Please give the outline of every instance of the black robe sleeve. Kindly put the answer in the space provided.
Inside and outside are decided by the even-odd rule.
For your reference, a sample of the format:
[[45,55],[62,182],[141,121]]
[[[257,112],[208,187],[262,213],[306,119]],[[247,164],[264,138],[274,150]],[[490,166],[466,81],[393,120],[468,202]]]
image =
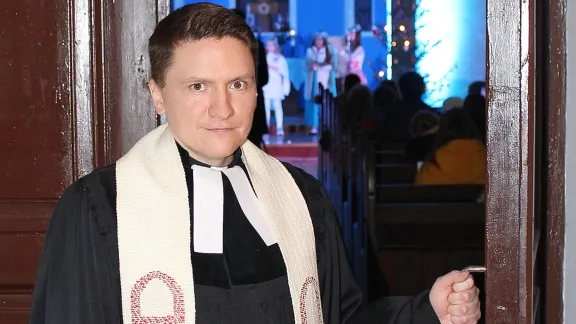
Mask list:
[[114,278],[116,266],[106,243],[101,225],[97,221],[97,213],[108,210],[104,199],[90,199],[96,194],[103,198],[105,194],[95,192],[102,187],[90,188],[86,186],[85,179],[81,179],[66,190],[59,201],[51,218],[48,228],[44,246],[39,265],[37,278],[31,306],[30,324],[70,324],[75,323],[110,324],[121,323],[119,294],[119,278]]
[[440,323],[430,303],[428,291],[410,297],[387,297],[362,307],[362,292],[353,275],[348,261],[339,226],[332,203],[322,186],[315,178],[302,170],[290,165],[285,165],[294,178],[305,198],[310,212],[315,231],[321,296],[325,324],[430,324]]

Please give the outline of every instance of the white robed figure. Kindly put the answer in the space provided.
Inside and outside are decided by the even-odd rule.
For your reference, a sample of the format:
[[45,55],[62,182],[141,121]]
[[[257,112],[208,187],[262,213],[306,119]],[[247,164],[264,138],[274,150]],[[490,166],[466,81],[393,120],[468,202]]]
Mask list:
[[348,55],[347,70],[347,74],[355,74],[360,78],[362,86],[368,84],[367,78],[363,70],[363,66],[365,58],[365,51],[361,43],[361,28],[358,24],[348,30],[347,38],[349,57]]
[[320,105],[314,102],[314,97],[319,94],[318,84],[320,83],[324,88],[329,90],[335,96],[337,95],[335,73],[335,69],[338,65],[338,56],[333,46],[329,44],[327,39],[328,35],[324,32],[318,32],[314,38],[312,46],[307,49],[306,55],[307,77],[305,96],[306,101],[305,114],[305,124],[311,129],[310,134],[315,135],[318,133]]
[[282,136],[284,135],[283,124],[283,115],[284,117],[282,102],[289,94],[291,87],[289,76],[288,64],[284,56],[282,55],[276,38],[273,37],[267,40],[266,45],[269,80],[267,84],[263,88],[265,102],[266,118],[268,127],[270,127],[271,112],[273,109],[276,125],[276,131],[277,135]]

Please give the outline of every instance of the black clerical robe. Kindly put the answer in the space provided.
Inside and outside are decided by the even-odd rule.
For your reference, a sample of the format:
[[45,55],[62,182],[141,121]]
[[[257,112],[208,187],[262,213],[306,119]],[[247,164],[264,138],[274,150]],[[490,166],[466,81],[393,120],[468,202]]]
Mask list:
[[[116,190],[115,165],[110,165],[83,177],[66,190],[56,207],[50,223],[40,264],[33,298],[30,324],[69,324],[76,323],[109,324],[122,323],[122,314],[116,212]],[[224,238],[222,254],[196,253],[191,239],[191,259],[194,271],[197,323],[248,323],[253,324],[294,323],[294,316],[284,261],[277,244],[267,246],[246,218],[237,200],[229,180],[223,174],[224,199]],[[324,323],[330,324],[349,323],[438,323],[426,292],[416,296],[386,298],[361,310],[362,294],[350,270],[331,202],[317,180],[302,170],[288,164],[284,164],[301,190],[308,206],[314,230]],[[189,191],[190,210],[193,211],[193,173],[190,166],[202,164],[189,158],[185,151],[179,147]],[[231,166],[237,165],[245,169],[238,150]]]

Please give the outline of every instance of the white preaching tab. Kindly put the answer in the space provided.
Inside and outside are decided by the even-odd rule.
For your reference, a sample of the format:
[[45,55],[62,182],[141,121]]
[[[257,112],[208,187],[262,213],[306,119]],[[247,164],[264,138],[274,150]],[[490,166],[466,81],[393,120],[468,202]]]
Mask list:
[[227,177],[229,179],[238,200],[240,206],[248,220],[263,240],[268,247],[278,242],[275,237],[265,216],[264,208],[256,196],[242,167],[236,166],[235,167],[223,170],[222,171]]
[[205,167],[193,165],[193,229],[194,251],[198,253],[223,253],[223,219],[224,197],[222,178],[222,172]]
[[245,216],[267,246],[278,243],[265,216],[264,208],[256,196],[245,173],[241,167],[237,166],[232,168],[220,167],[209,168],[195,165],[192,166],[193,174],[193,229],[194,251],[198,253],[204,253],[223,254],[223,232],[224,194],[222,178],[222,172],[229,179],[240,206]]

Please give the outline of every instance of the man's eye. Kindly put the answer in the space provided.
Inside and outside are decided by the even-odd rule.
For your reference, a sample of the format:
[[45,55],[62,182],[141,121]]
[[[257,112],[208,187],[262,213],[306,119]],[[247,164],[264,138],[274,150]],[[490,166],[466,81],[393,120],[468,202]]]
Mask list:
[[246,82],[237,80],[232,83],[231,86],[234,90],[241,90],[245,88],[246,88]]
[[205,89],[205,85],[201,83],[194,83],[196,84],[192,84],[190,88],[195,91],[203,91]]

